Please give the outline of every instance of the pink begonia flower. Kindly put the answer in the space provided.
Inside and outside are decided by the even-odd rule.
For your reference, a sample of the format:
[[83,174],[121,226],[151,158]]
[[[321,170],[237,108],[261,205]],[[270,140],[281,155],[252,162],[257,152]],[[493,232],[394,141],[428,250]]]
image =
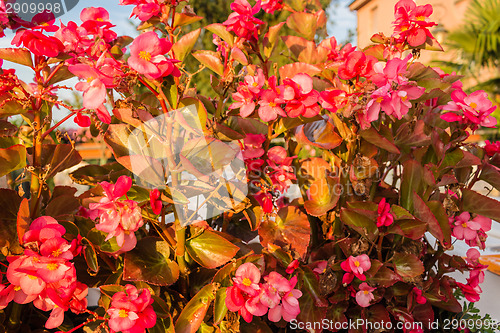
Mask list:
[[261,278],[261,274],[258,268],[254,264],[250,263],[246,263],[240,266],[239,266],[233,279],[234,286],[238,287],[241,290],[251,296],[258,296],[260,289],[259,283]]
[[490,115],[495,111],[496,108],[489,99],[487,94],[484,90],[475,91],[468,96],[463,90],[459,89],[452,92],[451,95],[452,100],[446,105],[440,108],[446,111],[452,111],[442,115],[441,118],[448,122],[453,122],[457,121],[470,127],[474,130],[478,128],[479,125],[485,127],[495,127],[497,123],[497,119]]
[[[295,319],[301,311],[298,299],[302,296],[302,292],[298,289],[294,289],[297,283],[297,278],[295,275],[288,283],[288,290],[281,297],[281,303],[272,308],[270,308],[268,316],[269,320],[275,322],[279,322],[282,317],[285,321],[289,322]],[[283,286],[282,286],[285,291],[284,284]]]
[[369,286],[366,282],[364,282],[360,284],[359,289],[360,289],[356,294],[356,302],[362,307],[367,307],[369,306],[371,301],[374,299],[374,295],[371,293],[377,288],[373,288]]
[[366,281],[366,277],[363,273],[371,268],[371,263],[370,258],[365,253],[356,257],[351,256],[345,261],[341,262],[341,268],[346,272],[343,277],[342,283],[347,284],[351,283],[355,276],[362,281]]
[[180,70],[174,65],[177,60],[169,59],[164,56],[170,51],[172,44],[167,39],[163,38],[160,39],[154,31],[149,31],[136,38],[130,47],[131,55],[128,60],[129,66],[140,74],[142,74],[149,78],[154,79],[170,75],[175,76],[180,76]]
[[223,23],[227,28],[228,31],[232,31],[238,36],[244,39],[250,40],[251,39],[258,40],[258,30],[259,26],[264,24],[264,22],[254,17],[254,15],[258,13],[260,9],[259,2],[253,7],[249,4],[247,0],[235,0],[230,6],[233,11],[229,16],[227,20]]
[[373,66],[377,61],[376,57],[366,55],[361,51],[354,51],[349,53],[346,58],[339,68],[338,73],[339,78],[344,80],[348,80],[359,77],[370,77],[373,73]]
[[387,63],[381,62],[376,63],[373,67],[375,74],[371,78],[372,82],[373,82],[379,87],[389,84],[397,83],[399,85],[403,84],[407,84],[409,80],[406,76],[408,73],[407,67],[408,65],[408,61],[413,57],[410,53],[406,58],[402,59],[396,58],[387,61]]
[[299,266],[299,262],[296,258],[295,260],[291,261],[289,265],[287,266],[286,271],[287,274],[292,274]]
[[466,299],[470,302],[476,302],[480,300],[480,293],[482,293],[482,289],[478,285],[474,286],[472,286],[469,284],[464,284],[457,282],[456,283],[459,288],[460,288]]
[[150,19],[150,18],[159,14],[161,10],[161,8],[157,1],[153,0],[145,0],[135,6],[130,17],[132,18],[134,16],[138,18],[138,19],[142,21],[146,21]]
[[267,282],[262,286],[262,291],[260,297],[261,302],[269,308],[274,308],[280,303],[281,299],[281,295],[285,295],[286,293],[290,292],[291,288],[289,281],[283,276],[276,272],[272,272],[263,279]]
[[315,277],[319,278],[319,275],[324,274],[328,266],[328,261],[324,260],[321,261],[319,261],[313,264],[315,266],[311,266],[315,268],[313,268],[313,273],[317,276]]
[[233,279],[233,286],[227,288],[226,293],[226,298],[225,303],[229,310],[233,312],[238,312],[246,322],[251,322],[253,316],[262,316],[266,314],[268,309],[261,301],[260,297],[262,290],[259,283],[261,276],[259,269],[253,263],[245,263],[238,268]]
[[481,225],[477,222],[470,220],[470,215],[468,212],[464,212],[457,216],[453,228],[453,236],[461,240],[470,240],[474,239],[477,235],[477,231],[481,229]]
[[466,260],[470,268],[468,281],[471,286],[474,287],[484,282],[485,275],[485,271],[489,265],[484,265],[479,262],[480,254],[478,250],[474,248],[470,248],[467,252],[467,256]]
[[415,47],[422,45],[426,42],[427,37],[432,37],[432,33],[427,29],[438,24],[431,22],[429,18],[433,11],[432,5],[426,4],[428,5],[417,6],[413,0],[400,0],[395,6],[395,12],[394,31],[393,36],[399,44],[406,41],[410,46]]
[[337,112],[338,109],[340,109],[346,105],[348,101],[346,92],[342,90],[336,89],[327,90],[320,92],[320,102],[322,107],[327,110],[331,112]]
[[152,305],[154,301],[148,289],[137,290],[135,286],[129,284],[125,286],[126,291],[124,293],[123,291],[115,293],[112,298],[110,308],[106,311],[110,316],[108,324],[112,333],[121,331],[123,333],[141,333],[145,332],[147,328],[151,328],[155,326],[157,317]]
[[43,311],[52,311],[45,324],[45,328],[52,329],[61,325],[64,319],[64,312],[71,309],[75,313],[80,313],[86,310],[87,304],[86,297],[88,288],[76,280],[76,271],[74,265],[69,261],[78,252],[76,242],[69,243],[62,237],[65,233],[65,228],[51,217],[43,216],[34,220],[29,229],[23,236],[23,242],[31,245],[25,249],[23,255],[7,257],[9,264],[6,274],[10,287],[0,289],[0,308],[4,308],[11,301],[21,304],[32,302],[35,307]]
[[121,176],[114,185],[107,182],[100,183],[105,192],[105,196],[97,203],[93,203],[89,205],[89,214],[91,219],[95,219],[99,216],[99,222],[96,226],[96,229],[108,233],[106,240],[116,237],[117,244],[121,247],[121,251],[128,251],[134,248],[137,241],[134,232],[138,230],[144,224],[141,213],[141,210],[136,201],[128,200],[119,200],[122,196],[126,195],[132,184],[131,178],[126,176]]
[[12,40],[12,45],[20,46],[21,44],[32,52],[33,54],[38,56],[55,57],[64,50],[64,46],[58,38],[44,35],[42,32],[38,31],[18,29],[15,36]]
[[263,10],[267,13],[271,14],[275,12],[277,10],[281,10],[281,9],[283,6],[283,0],[258,0],[258,2]]
[[279,115],[285,118],[287,115],[283,109],[282,110],[281,104],[284,103],[284,100],[280,98],[274,91],[270,90],[265,90],[261,95],[260,100],[258,103],[260,107],[259,108],[258,113],[261,120],[265,122],[268,122],[276,119]]
[[240,108],[240,116],[245,118],[251,115],[254,111],[256,106],[254,94],[250,91],[249,91],[247,86],[241,85],[237,88],[237,92],[232,94],[232,97],[236,102],[229,106],[229,110]]
[[491,144],[489,140],[485,140],[485,145],[484,149],[486,153],[489,157],[491,157],[498,153],[500,153],[500,141],[499,141],[492,143]]
[[160,198],[160,191],[157,189],[155,189],[150,192],[150,204],[152,208],[154,214],[158,215],[161,213],[162,207],[162,202]]
[[415,299],[418,304],[424,304],[428,301],[427,300],[423,295],[423,291],[420,289],[416,287],[414,287],[412,291],[415,296]]
[[254,76],[250,75],[246,75],[244,79],[245,84],[248,88],[248,90],[257,96],[259,95],[261,90],[265,83],[265,77],[263,73],[263,70],[259,68],[257,71],[257,75]]
[[391,207],[390,203],[386,203],[386,199],[384,197],[380,202],[378,206],[378,208],[377,227],[388,226],[389,226],[394,222],[394,218],[390,211]]
[[249,133],[244,139],[244,144],[243,155],[244,159],[249,159],[258,158],[264,155],[264,150],[262,146],[266,140],[266,136],[262,134],[253,134]]
[[117,38],[117,34],[109,29],[115,26],[110,22],[109,15],[107,10],[101,7],[89,7],[82,10],[80,17],[82,23],[81,27],[86,30],[88,35],[98,36],[104,40],[105,42],[109,43]]
[[284,80],[284,85],[288,88],[286,89],[292,88],[294,92],[293,99],[291,95],[287,97],[285,111],[289,117],[297,117],[301,116],[308,117],[312,117],[316,115],[320,112],[320,106],[318,105],[319,93],[313,89],[313,79],[308,74],[300,73],[294,76],[293,78]]

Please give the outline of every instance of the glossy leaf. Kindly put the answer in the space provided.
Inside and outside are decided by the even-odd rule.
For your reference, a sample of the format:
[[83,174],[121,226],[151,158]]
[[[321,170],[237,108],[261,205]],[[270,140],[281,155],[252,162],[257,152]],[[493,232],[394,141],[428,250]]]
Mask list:
[[319,120],[314,122],[303,125],[301,125],[298,129],[296,136],[298,142],[304,145],[309,144],[319,148],[328,149],[333,149],[339,146],[343,141],[341,137],[336,133],[333,125],[328,121],[323,120]]
[[259,234],[261,238],[261,244],[266,247],[270,244],[281,246],[289,245],[291,249],[295,250],[303,258],[305,257],[310,239],[310,226],[307,215],[301,211],[298,207],[292,206],[287,206],[278,211],[275,221],[267,220],[262,223],[259,229]]
[[431,210],[418,194],[414,193],[413,192],[414,215],[422,221],[426,223],[431,234],[443,244],[444,239],[444,235],[443,231],[439,222]]
[[367,217],[356,212],[348,209],[342,208],[340,215],[340,218],[343,223],[353,228],[359,233],[363,235],[369,239],[374,239],[378,234],[378,229],[374,221],[373,221]]
[[234,38],[231,32],[227,31],[227,28],[222,24],[218,23],[214,23],[209,25],[205,27],[205,29],[215,34],[221,38],[226,42],[227,42],[230,47],[233,47],[234,43]]
[[462,189],[463,198],[463,210],[481,215],[489,218],[493,220],[498,220],[500,216],[500,201],[487,197],[476,192],[468,189]]
[[401,185],[400,204],[401,206],[411,212],[413,211],[413,194],[414,190],[417,194],[421,194],[423,187],[423,173],[422,166],[415,160],[407,160],[403,165],[403,173]]
[[0,148],[0,177],[1,177],[11,172],[26,167],[26,147],[23,145],[15,145],[8,148]]
[[403,278],[414,278],[420,275],[424,272],[424,268],[423,264],[415,255],[411,254],[396,253],[392,260],[396,273]]
[[31,53],[30,51],[24,48],[3,48],[1,49],[0,50],[0,59],[2,59],[16,63],[24,66],[33,67],[33,63]]
[[[86,242],[88,243],[84,245],[84,257],[87,264],[90,270],[96,273],[99,271],[99,264],[97,259],[97,255],[94,247],[91,242]],[[84,240],[86,240],[85,237]]]
[[192,259],[205,268],[215,268],[223,265],[233,258],[239,250],[239,247],[233,244],[223,237],[214,232],[206,229],[204,232],[186,242],[186,251]]
[[211,303],[215,297],[216,288],[213,284],[209,284],[204,287],[189,301],[180,314],[175,324],[175,333],[195,333],[201,325]]
[[175,15],[173,27],[177,27],[191,24],[199,21],[203,19],[203,17],[188,13],[176,13]]
[[495,167],[490,164],[486,163],[488,164],[483,165],[480,176],[479,178],[484,181],[485,181],[494,187],[498,190],[500,190],[500,171]]
[[224,66],[220,58],[220,56],[217,52],[205,50],[200,50],[202,51],[196,51],[191,54],[201,63],[216,73],[222,76],[224,71]]
[[400,154],[400,151],[394,143],[390,141],[382,135],[379,133],[377,131],[374,127],[370,127],[369,129],[365,130],[360,130],[359,135],[367,141],[391,153],[398,154]]
[[300,34],[309,40],[313,40],[316,33],[317,22],[317,18],[314,14],[310,13],[302,12],[296,12],[291,14],[288,18],[286,22],[289,28]]
[[220,324],[226,315],[228,311],[228,309],[225,303],[226,297],[226,293],[227,287],[222,287],[224,288],[219,288],[216,293],[214,305],[214,324],[216,325]]
[[179,278],[179,269],[176,263],[169,259],[170,253],[170,249],[168,243],[156,237],[147,237],[138,241],[135,248],[125,254],[124,265],[123,279],[130,281],[143,281],[154,285],[165,286],[173,284]]
[[188,33],[178,40],[172,47],[175,57],[178,60],[183,61],[190,52],[196,43],[199,37],[201,32],[201,28],[195,30]]
[[29,227],[31,223],[30,212],[29,202],[27,198],[24,198],[21,202],[17,216],[17,232],[18,238],[20,245],[23,245],[23,237],[25,233],[29,230]]
[[290,64],[287,64],[279,68],[279,70],[280,76],[282,80],[286,78],[291,78],[297,74],[302,73],[309,74],[307,75],[313,76],[319,74],[322,70],[317,66],[305,63],[298,62]]
[[322,216],[335,207],[339,199],[341,190],[339,187],[339,178],[327,177],[329,178],[320,178],[316,180],[312,183],[307,191],[308,196],[308,200],[304,204],[305,209],[310,215],[317,216]]
[[270,57],[278,41],[279,33],[285,22],[282,22],[270,27],[264,38],[263,43],[264,51],[264,55],[268,58]]
[[108,253],[113,253],[119,250],[120,248],[117,243],[115,238],[114,237],[106,241],[107,234],[94,228],[92,229],[91,229],[87,235],[87,239],[93,244],[98,247],[102,251]]

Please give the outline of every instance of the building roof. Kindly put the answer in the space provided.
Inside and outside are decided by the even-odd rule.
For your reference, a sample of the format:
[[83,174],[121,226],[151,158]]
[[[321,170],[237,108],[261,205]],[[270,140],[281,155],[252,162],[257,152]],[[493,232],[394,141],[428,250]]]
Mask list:
[[356,11],[363,7],[364,6],[372,0],[353,0],[349,5],[349,9],[352,11]]

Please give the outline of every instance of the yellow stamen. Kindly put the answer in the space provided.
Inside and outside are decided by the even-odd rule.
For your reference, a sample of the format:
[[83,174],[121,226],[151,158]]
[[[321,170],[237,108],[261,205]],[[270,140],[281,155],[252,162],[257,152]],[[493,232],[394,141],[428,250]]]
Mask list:
[[59,265],[55,263],[50,263],[48,264],[47,265],[47,269],[51,271],[57,270]]
[[359,261],[355,261],[354,264],[356,267],[359,267],[360,265]]
[[252,85],[253,87],[257,87],[258,85],[258,83],[257,82],[253,82]]
[[462,223],[462,225],[460,225],[464,228],[467,228],[467,223]]
[[243,284],[244,285],[248,287],[252,285],[252,281],[248,278],[244,278],[242,282]]
[[59,257],[62,253],[63,252],[59,249],[58,249],[54,251],[53,250],[52,255],[54,257]]
[[14,289],[14,291],[18,291],[22,289],[21,288],[20,286],[15,286]]
[[102,22],[105,21],[101,18],[97,18],[96,21]]
[[127,318],[128,316],[128,311],[124,309],[121,309],[119,312],[119,317],[123,318]]
[[416,19],[418,21],[425,21],[426,19],[426,17],[424,16],[417,16]]
[[147,61],[151,61],[151,54],[147,51],[140,51],[139,54],[139,58],[140,58]]
[[383,101],[383,97],[378,97],[376,100],[377,103],[381,103]]
[[272,102],[270,102],[269,105],[271,107],[275,107],[276,105],[276,103]]
[[369,291],[365,290],[363,291],[365,295],[369,293]]
[[470,102],[470,107],[474,109],[477,108],[477,104],[473,102],[471,104]]
[[403,96],[402,98],[401,96],[401,99],[403,102],[407,100],[409,98],[407,96]]
[[38,277],[32,275],[28,275],[28,278],[32,280],[36,280]]

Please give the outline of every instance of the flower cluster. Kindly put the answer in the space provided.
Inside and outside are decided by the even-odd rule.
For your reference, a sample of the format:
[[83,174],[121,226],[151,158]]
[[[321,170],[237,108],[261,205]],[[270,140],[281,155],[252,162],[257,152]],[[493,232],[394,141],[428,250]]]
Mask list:
[[23,243],[25,247],[23,255],[19,256],[8,257],[9,264],[6,276],[10,285],[0,290],[0,309],[6,307],[9,302],[13,301],[20,304],[33,302],[34,306],[43,311],[52,311],[45,325],[46,328],[51,329],[60,326],[64,319],[64,312],[71,310],[77,314],[83,312],[87,306],[87,286],[77,280],[75,267],[71,261],[79,252],[80,248],[76,239],[70,243],[62,237],[66,232],[65,228],[53,218],[48,216],[42,216],[33,221],[29,229],[23,236]]
[[461,89],[457,89],[451,93],[452,100],[447,105],[440,107],[446,111],[452,111],[442,115],[441,118],[449,122],[459,122],[469,127],[474,130],[480,126],[489,127],[495,127],[497,123],[497,119],[490,115],[495,111],[496,107],[492,105],[492,103],[488,98],[486,91],[476,91],[468,95]]
[[354,277],[355,277],[362,281],[366,281],[366,277],[363,273],[371,268],[371,263],[370,258],[365,253],[356,257],[351,256],[346,260],[341,263],[341,268],[346,272],[343,277],[342,282],[345,285],[349,284],[353,281]]
[[258,268],[252,263],[245,263],[238,268],[233,279],[233,286],[227,288],[225,303],[229,310],[234,312],[238,312],[246,322],[251,322],[253,316],[263,316],[267,313],[270,321],[275,322],[279,322],[282,318],[288,322],[296,318],[300,311],[298,300],[302,295],[301,291],[294,289],[298,279],[294,277],[288,280],[276,272],[271,272],[268,276],[264,277],[265,283],[260,283],[261,278],[261,274]]
[[138,230],[144,224],[141,213],[141,210],[136,201],[130,200],[120,200],[121,197],[126,195],[132,184],[131,178],[126,176],[122,176],[113,184],[106,182],[101,182],[100,185],[103,189],[105,194],[98,203],[91,203],[89,206],[88,216],[94,220],[99,218],[99,221],[95,228],[106,233],[107,233],[106,241],[116,236],[116,242],[121,248],[121,252],[129,251],[134,248],[137,242],[134,232]]
[[395,11],[394,32],[393,36],[398,43],[406,42],[413,47],[418,47],[425,43],[428,37],[433,37],[428,28],[437,25],[435,22],[431,22],[429,18],[433,11],[433,7],[429,4],[417,6],[413,0],[401,0],[395,4]]
[[487,265],[483,265],[479,262],[480,252],[476,249],[472,248],[467,251],[467,256],[466,260],[468,265],[469,270],[469,278],[467,278],[467,283],[465,284],[457,282],[458,286],[462,291],[467,300],[471,302],[475,302],[479,301],[481,291],[480,284],[484,282],[485,271],[488,266]]
[[500,153],[500,141],[499,141],[492,143],[488,140],[485,140],[485,145],[484,149],[486,153],[489,157],[491,157],[498,153]]
[[263,89],[266,82],[263,72],[260,68],[255,76],[247,75],[244,82],[241,82],[236,92],[232,97],[236,102],[231,105],[230,109],[240,109],[240,115],[243,117],[249,117],[254,111],[259,104],[258,114],[260,119],[266,122],[275,120],[278,116],[295,118],[301,116],[310,118],[315,116],[320,113],[319,98],[319,92],[313,89],[313,80],[308,74],[300,73],[291,78],[284,79],[282,85],[278,85],[276,76],[271,76],[268,81],[268,89]]
[[[253,16],[260,11],[260,1],[253,7],[249,4],[247,0],[235,0],[230,7],[234,12],[230,14],[227,20],[223,23],[227,28],[228,31],[232,31],[238,36],[246,40],[258,40],[258,28],[265,23]],[[272,8],[268,6],[267,8]]]
[[377,227],[388,226],[390,226],[394,221],[394,216],[390,213],[391,208],[391,204],[387,203],[385,198],[383,198],[380,202],[378,206],[378,208]]
[[152,305],[153,301],[149,289],[143,289],[140,291],[133,285],[127,284],[125,287],[125,291],[121,291],[114,294],[111,300],[111,304],[107,312],[110,317],[108,323],[111,333],[119,332],[126,333],[144,333],[147,328],[151,328],[155,326],[157,317]]
[[491,230],[492,220],[483,216],[478,215],[472,219],[469,212],[464,212],[454,218],[452,217],[448,218],[452,228],[452,232],[453,236],[460,240],[464,240],[471,248],[476,246],[482,249],[484,249],[487,236],[486,232]]
[[382,109],[387,115],[394,115],[398,120],[408,113],[413,104],[410,101],[421,97],[425,91],[424,88],[416,86],[415,82],[410,82],[406,76],[408,72],[407,68],[411,55],[403,59],[396,58],[388,61],[386,64],[379,62],[374,67],[375,74],[370,79],[377,85],[378,89],[371,94],[371,99],[367,105],[366,121],[371,122],[379,119],[379,114]]

